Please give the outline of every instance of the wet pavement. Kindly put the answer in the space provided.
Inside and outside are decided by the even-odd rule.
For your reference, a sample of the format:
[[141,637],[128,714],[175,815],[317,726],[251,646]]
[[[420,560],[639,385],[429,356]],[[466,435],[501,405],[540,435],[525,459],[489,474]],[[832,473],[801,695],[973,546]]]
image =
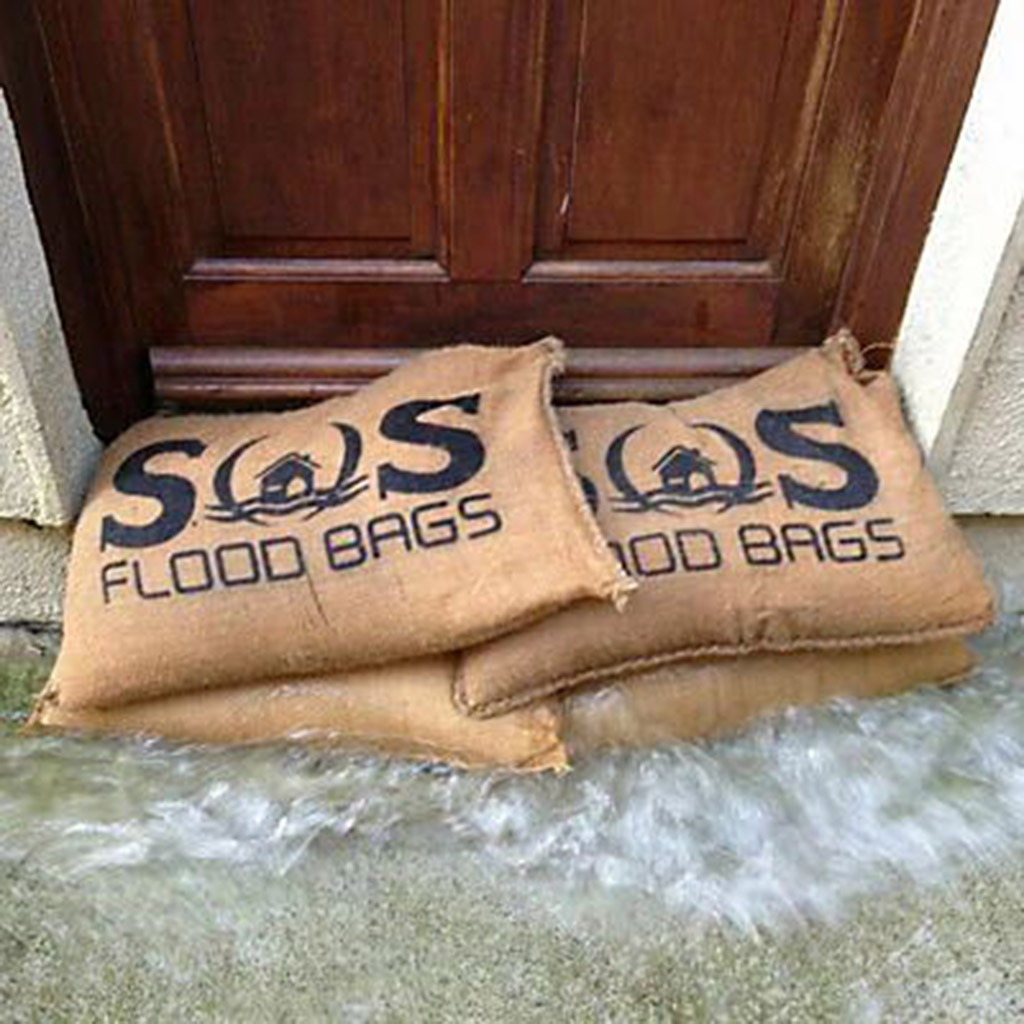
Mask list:
[[0,690],[0,845],[0,1021],[765,1021],[1007,1021],[1024,1012],[1024,639],[1006,628],[987,644],[980,670],[964,685],[871,702],[847,702],[775,716],[728,740],[594,758],[564,777],[515,778],[465,774],[382,759],[277,746],[243,750],[178,747],[150,741],[17,737],[14,726],[45,669],[45,659],[7,659]]

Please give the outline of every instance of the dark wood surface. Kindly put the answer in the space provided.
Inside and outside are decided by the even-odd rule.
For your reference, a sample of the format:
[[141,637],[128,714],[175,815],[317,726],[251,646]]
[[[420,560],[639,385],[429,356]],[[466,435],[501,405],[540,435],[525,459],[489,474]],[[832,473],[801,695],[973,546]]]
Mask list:
[[32,204],[38,220],[73,366],[91,419],[97,430],[108,436],[144,412],[150,400],[146,359],[120,340],[122,336],[114,327],[119,302],[98,266],[90,232],[79,198],[77,184],[53,91],[45,45],[32,0],[6,0],[0,7],[0,78],[14,119]]
[[429,135],[430,107],[406,102],[405,77],[430,65],[435,39],[428,33],[405,47],[401,0],[345,0],[342,18],[337,0],[302,0],[298,4],[267,0],[220,0],[191,4],[191,21],[222,232],[235,248],[244,248],[247,239],[327,239],[354,243],[348,254],[362,242],[403,243],[404,256],[432,254],[434,233],[412,238],[413,207],[434,204],[428,160],[411,161],[408,140]]
[[[579,394],[671,394],[671,374],[645,373],[650,352],[728,348],[738,353],[814,343],[836,319],[851,318],[870,343],[892,339],[996,0],[437,0],[14,0],[0,9],[0,34],[14,33],[4,47],[9,87],[29,165],[80,378],[93,417],[106,434],[139,415],[149,404],[148,351],[174,348],[301,353],[309,349],[413,348],[461,340],[515,341],[550,332],[586,349],[619,350],[630,372],[565,386]],[[312,388],[326,387],[321,378],[256,375],[239,371],[190,392],[196,400],[252,402],[257,379],[266,396],[301,378]],[[723,374],[686,374],[678,364],[678,391]],[[96,288],[101,318],[90,313],[88,281]],[[45,167],[48,134],[59,159]],[[38,69],[24,66],[34,44]]]
[[[350,393],[363,384],[392,370],[422,349],[408,348],[274,348],[177,346],[150,350],[158,400],[172,407],[279,404]],[[775,346],[737,350],[730,348],[680,348],[640,349],[579,347],[569,350],[566,373],[556,381],[556,399],[565,402],[594,402],[632,398],[663,400],[691,397],[755,374],[799,353],[803,349]]]
[[[860,211],[860,218],[832,322],[847,324],[866,340],[882,343],[890,340],[902,314],[944,175],[935,171],[950,161],[997,5],[995,1],[963,3],[955,0],[919,4],[912,30],[916,45],[904,48],[882,125],[872,181]],[[884,350],[879,349],[873,355],[877,366]]]
[[576,43],[578,95],[568,92],[552,98],[574,108],[575,134],[563,137],[572,169],[570,204],[566,221],[566,242],[600,245],[726,245],[749,238],[751,211],[756,208],[761,164],[774,119],[793,117],[797,109],[775,110],[775,88],[782,69],[789,20],[811,10],[812,5],[745,0],[700,5],[699,16],[688,18],[675,0],[653,0],[647,3],[591,2],[586,5],[582,39]]

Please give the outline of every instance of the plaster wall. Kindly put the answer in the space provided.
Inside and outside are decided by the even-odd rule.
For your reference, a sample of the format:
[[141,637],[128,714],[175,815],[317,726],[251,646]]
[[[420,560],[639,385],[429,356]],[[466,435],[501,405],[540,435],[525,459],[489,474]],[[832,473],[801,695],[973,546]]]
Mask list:
[[28,197],[14,130],[5,101],[0,93],[0,519],[29,521],[46,526],[63,526],[73,519],[99,447],[84,411],[70,365],[42,246]]
[[41,527],[25,521],[0,520],[0,630],[7,624],[33,625],[58,623],[61,618],[67,561],[70,545],[70,528]]
[[[978,390],[992,352],[1000,349],[1018,374],[1022,365],[1005,350],[1020,342],[1019,336],[1002,332],[1007,303],[1024,264],[1024,120],[1020,116],[1020,98],[1024,93],[1024,61],[1020,44],[1024,37],[1024,0],[1001,0],[965,118],[913,283],[898,340],[893,364],[904,394],[910,419],[936,473],[944,478],[953,460],[967,415],[982,400]],[[958,486],[956,499],[972,507],[976,500],[965,493],[972,485],[965,481]],[[981,491],[987,485],[979,478],[975,484]]]
[[67,354],[47,266],[27,191],[16,136],[3,95],[0,91],[0,623],[51,623],[60,619],[69,539],[69,529],[100,448],[86,417]]
[[948,462],[942,469],[942,484],[949,505],[958,513],[1006,516],[1024,514],[1024,278],[1018,277],[989,356],[978,373],[973,401],[964,411]]

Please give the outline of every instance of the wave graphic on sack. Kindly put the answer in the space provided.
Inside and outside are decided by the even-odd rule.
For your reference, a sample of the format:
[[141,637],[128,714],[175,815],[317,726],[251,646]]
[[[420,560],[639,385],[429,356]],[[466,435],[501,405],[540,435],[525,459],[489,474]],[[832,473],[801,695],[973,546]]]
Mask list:
[[634,485],[625,467],[625,447],[630,438],[643,429],[643,425],[632,426],[618,435],[609,446],[606,456],[606,467],[610,478],[619,491],[612,504],[616,511],[628,513],[694,508],[717,504],[720,513],[743,504],[756,504],[774,494],[771,482],[757,479],[756,465],[750,447],[732,431],[712,423],[693,424],[693,429],[711,431],[725,443],[735,459],[737,472],[734,484],[718,479],[717,461],[709,456],[700,448],[677,444],[666,450],[650,467],[660,477],[660,486],[645,490]]
[[308,453],[290,452],[281,456],[255,474],[255,479],[259,481],[259,492],[241,500],[235,494],[232,480],[238,463],[243,455],[266,438],[261,437],[245,442],[234,449],[219,466],[214,477],[214,489],[219,502],[207,506],[207,519],[219,522],[247,522],[264,525],[266,518],[283,518],[305,511],[304,519],[312,519],[325,510],[346,504],[369,488],[368,474],[355,475],[362,453],[362,442],[359,432],[349,424],[333,422],[342,437],[343,452],[337,477],[330,486],[317,488],[315,484],[315,472],[322,468]]

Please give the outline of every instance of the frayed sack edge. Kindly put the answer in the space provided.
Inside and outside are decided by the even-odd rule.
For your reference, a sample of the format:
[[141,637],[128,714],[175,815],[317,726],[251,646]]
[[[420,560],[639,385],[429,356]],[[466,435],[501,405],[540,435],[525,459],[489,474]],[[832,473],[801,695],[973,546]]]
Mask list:
[[[707,731],[694,736],[681,737],[668,734],[660,739],[651,739],[643,743],[643,748],[655,748],[677,742],[696,742],[723,738],[741,734],[760,720],[774,716],[795,708],[821,707],[831,702],[849,700],[882,700],[902,696],[925,687],[935,687],[944,688],[956,685],[968,679],[977,667],[972,656],[971,664],[936,677],[911,684],[904,690],[882,695],[832,694],[821,699],[805,703],[794,703],[755,712],[743,721]],[[560,741],[564,744],[570,762],[586,758],[598,753],[619,750],[638,749],[626,739],[616,743],[599,744],[589,748],[578,741],[574,746],[569,714],[563,714],[558,728]],[[599,689],[606,685],[612,687],[623,679],[603,681],[594,688]],[[570,694],[566,694],[565,699],[570,699]]]
[[799,639],[784,643],[761,642],[754,644],[710,644],[698,647],[690,647],[621,662],[608,666],[559,677],[545,684],[494,700],[475,703],[471,702],[465,690],[464,662],[460,655],[455,671],[453,698],[458,708],[470,717],[481,719],[491,718],[522,707],[542,699],[592,683],[609,682],[626,675],[706,657],[739,657],[765,653],[782,654],[800,652],[852,650],[875,646],[891,646],[924,643],[929,641],[968,636],[981,631],[993,623],[994,611],[990,608],[985,613],[954,624],[917,631],[848,637],[824,637]]
[[59,706],[59,685],[52,677],[37,697],[28,719],[19,731],[19,735],[30,736],[45,734],[99,737],[141,737],[190,746],[224,747],[249,747],[289,743],[325,747],[355,754],[369,752],[410,761],[445,765],[465,771],[483,771],[514,774],[534,774],[550,770],[560,775],[570,769],[568,750],[564,738],[564,715],[560,704],[532,709],[543,716],[543,721],[531,722],[527,731],[552,736],[551,742],[541,746],[527,757],[512,761],[488,760],[484,757],[469,756],[458,750],[405,735],[392,734],[346,733],[344,729],[300,728],[279,736],[241,740],[235,743],[202,741],[163,733],[156,729],[91,729],[84,726],[47,724],[44,719],[48,710]]
[[549,337],[535,344],[547,346],[553,357],[544,377],[541,399],[550,440],[556,450],[564,481],[573,497],[573,507],[581,522],[588,539],[590,552],[599,571],[607,576],[598,587],[598,599],[611,600],[617,610],[621,611],[626,606],[630,594],[637,589],[638,584],[621,566],[613,554],[589,505],[564,438],[563,430],[555,414],[553,398],[553,382],[555,376],[564,373],[566,365],[565,345],[560,339]]
[[[610,682],[625,675],[705,657],[730,657],[764,653],[786,653],[804,651],[854,649],[877,645],[885,646],[919,643],[978,633],[991,625],[994,619],[994,609],[991,605],[985,612],[963,621],[929,629],[901,633],[843,637],[799,638],[783,644],[762,643],[750,644],[714,644],[684,648],[562,676],[543,685],[489,701],[473,702],[467,694],[463,656],[458,656],[453,685],[453,701],[466,716],[483,719],[491,718],[534,702],[591,683]],[[864,349],[849,328],[842,327],[822,343],[821,351],[838,356],[850,377],[862,385],[878,377],[880,372],[867,369]]]

